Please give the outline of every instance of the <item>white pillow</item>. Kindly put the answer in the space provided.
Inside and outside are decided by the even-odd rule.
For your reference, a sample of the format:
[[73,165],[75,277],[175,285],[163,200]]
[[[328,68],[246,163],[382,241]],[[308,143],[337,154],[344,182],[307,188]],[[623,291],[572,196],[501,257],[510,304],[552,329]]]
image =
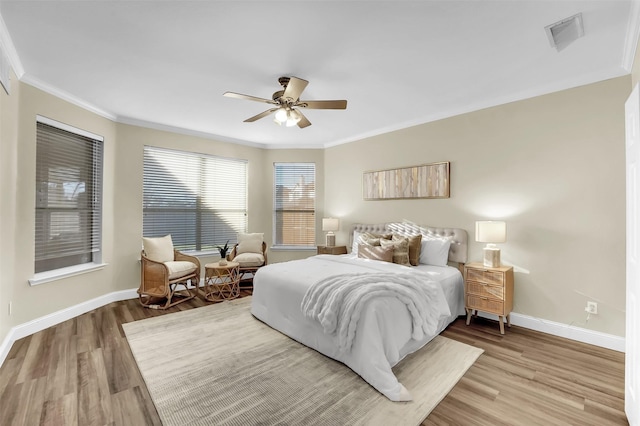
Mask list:
[[174,250],[171,236],[170,234],[164,237],[150,238],[143,237],[143,248],[148,258],[157,262],[163,262],[174,261]]
[[421,249],[419,261],[420,264],[424,264],[438,266],[447,266],[448,262],[448,257],[451,241],[447,239],[429,239],[424,235],[421,244]]
[[249,253],[262,253],[262,245],[264,237],[264,233],[251,233],[247,234],[238,234],[238,245],[236,250],[236,254]]
[[354,231],[353,234],[353,239],[351,251],[352,254],[357,256],[358,254],[358,246],[360,238],[360,232],[356,231]]

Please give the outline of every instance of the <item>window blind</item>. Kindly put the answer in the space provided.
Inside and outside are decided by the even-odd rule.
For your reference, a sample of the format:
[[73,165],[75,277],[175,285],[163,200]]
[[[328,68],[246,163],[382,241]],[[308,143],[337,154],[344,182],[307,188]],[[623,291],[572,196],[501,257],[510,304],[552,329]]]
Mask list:
[[274,240],[276,246],[315,247],[315,163],[274,163]]
[[158,237],[171,234],[175,249],[187,251],[213,251],[217,245],[224,245],[228,239],[230,244],[237,242],[237,233],[247,232],[247,161],[181,151],[144,146],[143,214],[143,236],[148,237]]
[[100,262],[101,239],[102,172],[103,150],[103,141],[78,134],[41,122],[37,122],[36,137],[36,197],[35,220],[35,269],[36,273],[92,262]]

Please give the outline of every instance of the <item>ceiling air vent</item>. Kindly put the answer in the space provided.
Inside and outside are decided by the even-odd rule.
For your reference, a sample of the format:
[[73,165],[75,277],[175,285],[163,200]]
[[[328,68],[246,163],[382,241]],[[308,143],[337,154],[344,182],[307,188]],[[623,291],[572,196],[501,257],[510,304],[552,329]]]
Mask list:
[[549,39],[550,44],[559,52],[565,48],[574,41],[584,35],[584,30],[583,26],[582,13],[579,13],[570,17],[557,22],[545,27],[545,30]]

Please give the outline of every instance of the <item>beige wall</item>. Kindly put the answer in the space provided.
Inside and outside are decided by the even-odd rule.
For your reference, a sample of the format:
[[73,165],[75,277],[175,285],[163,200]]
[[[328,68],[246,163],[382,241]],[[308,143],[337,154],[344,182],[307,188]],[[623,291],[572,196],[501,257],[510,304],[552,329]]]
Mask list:
[[[469,261],[481,260],[482,245],[474,242],[474,221],[481,219],[503,219],[507,221],[508,242],[501,245],[503,262],[516,266],[515,312],[535,317],[623,336],[625,320],[625,237],[624,102],[630,91],[630,76],[616,79],[458,116],[327,149],[324,160],[332,172],[325,175],[326,213],[342,218],[342,228],[336,237],[340,243],[347,243],[349,224],[355,222],[373,223],[406,219],[423,225],[464,228],[470,233]],[[362,201],[362,171],[417,165],[437,161],[451,161],[451,199],[385,201]],[[586,323],[584,308],[588,299],[598,301],[600,314]]]
[[[322,244],[321,217],[332,216],[343,218],[337,241],[345,244],[350,223],[407,219],[425,225],[462,227],[471,232],[476,219],[503,218],[508,221],[508,242],[502,245],[504,262],[516,266],[516,312],[536,317],[619,335],[624,335],[624,101],[630,92],[632,77],[628,76],[435,122],[323,150],[267,150],[114,123],[14,79],[11,96],[0,93],[0,235],[3,242],[0,263],[0,341],[12,327],[114,291],[137,288],[139,277],[138,258],[142,228],[142,151],[144,144],[249,159],[249,232],[265,232],[265,239],[271,244],[273,180],[273,163],[279,161],[311,161],[317,163],[317,242]],[[108,266],[102,270],[30,288],[27,281],[33,274],[34,193],[35,165],[35,117],[37,113],[105,137],[103,255]],[[362,171],[427,163],[434,161],[452,161],[451,198],[442,200],[362,201]],[[309,256],[309,251],[285,252],[269,251],[270,263]],[[600,315],[586,323],[583,309],[587,300],[599,301]],[[469,260],[480,259],[481,245],[472,241]],[[13,316],[8,316],[8,302],[13,301]]]
[[[249,161],[249,179],[248,222],[249,232],[264,232],[266,241],[271,244],[272,225],[273,161],[308,161],[317,163],[318,209],[322,208],[324,169],[322,150],[278,150],[272,151],[134,126],[115,123],[32,87],[14,80],[12,95],[0,94],[0,184],[1,205],[0,236],[3,242],[0,260],[0,342],[4,339],[12,327],[112,292],[136,288],[139,284],[139,256],[142,233],[142,202],[143,146],[149,145],[244,159]],[[34,238],[36,115],[41,115],[102,136],[105,140],[104,162],[103,245],[103,261],[108,264],[104,269],[31,287],[28,283],[34,272]],[[269,252],[269,262],[281,261],[308,256],[313,253],[306,251]],[[201,257],[202,264],[216,259],[217,257]],[[13,315],[8,314],[8,302],[13,302]]]
[[[21,324],[33,319],[77,304],[108,293],[121,288],[113,279],[113,271],[118,267],[112,263],[113,243],[113,234],[107,231],[113,228],[114,183],[114,169],[108,165],[113,164],[115,156],[115,124],[111,121],[24,84],[15,84],[20,86],[18,98],[18,118],[17,171],[15,205],[17,213],[13,225],[16,233],[15,256],[12,287],[13,314],[9,321],[11,325]],[[101,270],[33,287],[26,281],[34,275],[34,225],[35,189],[36,115],[41,115],[99,135],[104,137],[103,218],[103,252],[103,262],[110,264]],[[3,197],[8,188],[2,187]],[[2,311],[6,311],[6,306],[2,306]]]
[[20,92],[20,84],[16,83],[15,75],[11,74],[11,97],[0,87],[0,243],[0,343],[4,338],[12,326],[9,314],[8,303],[13,299],[16,252],[15,248],[17,235],[15,227],[16,215],[16,184],[18,173],[17,155],[18,143],[18,108]]

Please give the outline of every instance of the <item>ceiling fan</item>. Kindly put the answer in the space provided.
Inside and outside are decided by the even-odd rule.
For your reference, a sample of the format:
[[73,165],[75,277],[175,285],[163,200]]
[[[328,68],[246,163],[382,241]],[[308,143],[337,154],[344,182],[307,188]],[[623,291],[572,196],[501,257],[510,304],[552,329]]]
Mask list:
[[288,127],[297,125],[298,127],[303,128],[310,126],[311,122],[303,115],[300,109],[304,108],[313,109],[346,109],[347,104],[347,100],[327,100],[305,101],[299,99],[302,92],[310,82],[293,76],[291,77],[280,77],[278,80],[283,89],[273,93],[272,99],[267,99],[231,92],[225,92],[223,96],[235,98],[250,100],[274,105],[274,107],[247,119],[243,122],[253,122],[265,117],[272,113],[275,113],[275,122],[280,125],[284,125]]

